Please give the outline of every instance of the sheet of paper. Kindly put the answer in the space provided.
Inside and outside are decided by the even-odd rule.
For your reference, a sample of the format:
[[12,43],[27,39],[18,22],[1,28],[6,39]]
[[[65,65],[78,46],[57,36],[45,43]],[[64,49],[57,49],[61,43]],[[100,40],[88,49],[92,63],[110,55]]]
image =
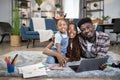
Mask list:
[[41,63],[37,63],[37,64],[30,65],[22,67],[17,68],[19,69],[19,73],[22,74],[23,74],[23,78],[28,78],[38,76],[47,75],[46,70],[46,66]]
[[49,68],[51,70],[63,70],[64,68],[65,67],[61,67],[58,65],[50,65]]

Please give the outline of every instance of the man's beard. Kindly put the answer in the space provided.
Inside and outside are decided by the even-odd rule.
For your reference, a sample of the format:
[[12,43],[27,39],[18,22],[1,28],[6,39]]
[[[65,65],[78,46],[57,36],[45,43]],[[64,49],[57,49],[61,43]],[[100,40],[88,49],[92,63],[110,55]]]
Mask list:
[[95,33],[94,31],[93,35],[88,36],[90,35],[84,37],[86,37],[86,41],[87,40],[90,42],[94,42],[95,40],[95,36],[96,38]]

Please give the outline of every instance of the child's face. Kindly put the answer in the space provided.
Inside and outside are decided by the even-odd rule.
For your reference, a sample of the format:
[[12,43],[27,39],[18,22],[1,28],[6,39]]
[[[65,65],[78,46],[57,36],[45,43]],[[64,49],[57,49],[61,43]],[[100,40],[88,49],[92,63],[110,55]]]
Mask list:
[[70,38],[74,38],[76,36],[77,32],[74,24],[70,24],[69,27],[68,31],[69,37]]
[[67,24],[65,20],[59,20],[57,24],[57,28],[60,32],[64,34],[65,32],[66,34],[67,28]]

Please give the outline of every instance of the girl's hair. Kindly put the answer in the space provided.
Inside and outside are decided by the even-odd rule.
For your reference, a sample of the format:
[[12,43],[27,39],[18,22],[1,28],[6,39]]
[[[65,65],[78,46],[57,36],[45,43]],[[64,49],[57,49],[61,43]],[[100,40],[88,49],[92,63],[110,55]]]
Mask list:
[[60,20],[64,20],[67,24],[67,21],[64,19],[57,19],[56,22],[56,26]]
[[53,16],[53,20],[54,20],[56,25],[57,25],[59,20],[65,20],[63,21],[67,22],[65,19],[65,17],[63,18],[58,19],[54,17]]

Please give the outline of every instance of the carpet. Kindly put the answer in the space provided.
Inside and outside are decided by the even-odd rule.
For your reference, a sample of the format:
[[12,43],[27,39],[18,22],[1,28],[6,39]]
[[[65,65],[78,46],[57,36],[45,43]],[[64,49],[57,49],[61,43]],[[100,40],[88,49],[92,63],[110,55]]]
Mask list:
[[[45,63],[46,59],[47,56],[45,55],[40,51],[14,51],[7,54],[3,55],[0,56],[0,76],[17,76],[21,77],[23,76],[18,73],[18,69],[17,69],[18,67],[32,64],[42,62],[43,64],[47,64]],[[47,74],[49,75],[45,76],[40,76],[43,78],[120,78],[120,69],[116,68],[108,67],[104,70],[103,71],[97,70],[92,71],[88,71],[77,73],[75,73],[72,69],[67,66],[71,65],[75,65],[80,63],[80,61],[75,61],[77,62],[68,62],[66,68],[65,66],[64,70],[60,71],[62,70],[55,70],[47,71]],[[20,55],[18,57],[17,65],[16,63],[15,73],[9,74],[6,72],[6,64],[4,60],[5,55],[6,56],[9,56],[14,57],[15,55],[16,54]],[[112,62],[116,62],[116,61],[120,60],[120,55],[114,53],[110,51],[109,50],[108,55],[110,55],[111,56],[109,60],[108,61],[112,63]]]

